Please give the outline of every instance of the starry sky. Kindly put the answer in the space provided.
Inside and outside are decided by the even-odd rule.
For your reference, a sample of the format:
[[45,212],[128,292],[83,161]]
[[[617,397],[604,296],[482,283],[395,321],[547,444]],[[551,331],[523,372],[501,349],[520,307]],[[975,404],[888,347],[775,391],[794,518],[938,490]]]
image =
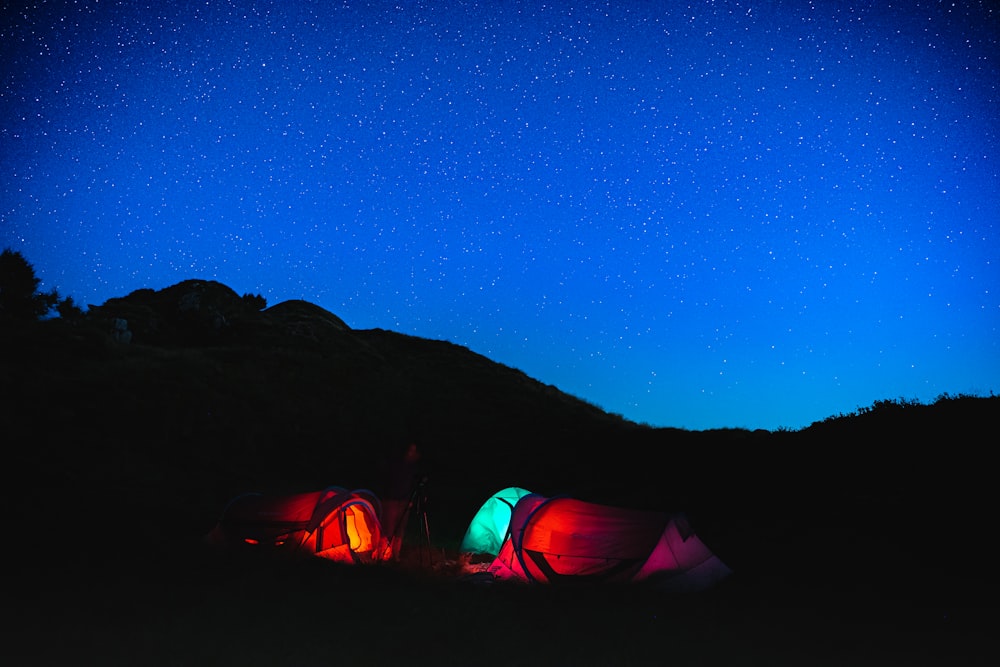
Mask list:
[[666,427],[795,429],[887,399],[931,402],[944,393],[986,395],[1000,390],[1000,14],[994,2],[874,1],[386,2],[263,0],[41,1],[5,4],[0,29],[0,246],[22,252],[43,284],[83,306],[193,278],[214,280],[274,303],[300,298],[324,307],[356,329],[380,328],[457,343],[630,420]]

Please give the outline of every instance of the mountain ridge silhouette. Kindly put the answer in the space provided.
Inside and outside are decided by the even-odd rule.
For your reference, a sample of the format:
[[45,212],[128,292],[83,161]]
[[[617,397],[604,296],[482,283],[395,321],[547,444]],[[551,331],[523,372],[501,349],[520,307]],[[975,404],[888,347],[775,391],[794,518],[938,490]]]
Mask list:
[[[247,491],[298,491],[334,485],[377,489],[384,458],[405,440],[420,442],[430,468],[431,509],[437,538],[456,543],[475,509],[494,491],[515,484],[546,495],[571,495],[594,502],[688,513],[697,533],[736,570],[768,571],[791,543],[800,553],[798,567],[810,570],[835,561],[846,576],[860,566],[850,554],[877,543],[887,555],[915,570],[955,562],[954,544],[926,539],[927,531],[942,530],[964,536],[963,560],[980,553],[991,492],[981,434],[992,432],[999,397],[944,396],[932,405],[886,400],[856,414],[833,417],[799,431],[687,430],[636,424],[456,344],[376,329],[357,330],[319,306],[298,299],[263,308],[263,300],[212,281],[188,280],[161,290],[140,290],[91,308],[79,319],[56,318],[2,331],[5,401],[0,412],[10,449],[8,466],[19,490],[10,506],[32,516],[63,512],[68,497],[81,518],[110,507],[135,542],[153,545],[200,539],[232,496]],[[64,527],[95,550],[89,521]]]

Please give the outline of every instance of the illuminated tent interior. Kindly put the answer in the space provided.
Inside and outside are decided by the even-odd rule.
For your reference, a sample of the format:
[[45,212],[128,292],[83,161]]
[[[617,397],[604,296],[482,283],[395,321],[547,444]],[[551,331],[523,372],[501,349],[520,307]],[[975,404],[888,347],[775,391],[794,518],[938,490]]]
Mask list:
[[[495,579],[560,584],[590,581],[623,582],[646,582],[663,590],[702,590],[712,586],[731,574],[731,570],[695,535],[683,515],[612,507],[564,497],[549,498],[513,487],[492,495],[473,518],[462,546],[466,553],[496,553],[488,569]],[[510,524],[501,528],[502,519],[506,516]],[[503,536],[497,548],[496,535]]]
[[497,555],[506,537],[514,507],[520,498],[530,494],[528,490],[518,487],[509,487],[493,494],[481,507],[474,516],[467,529],[460,547],[461,553]]
[[313,555],[344,563],[362,563],[384,560],[390,556],[379,518],[380,506],[378,498],[368,490],[353,490],[332,486],[323,490],[283,496],[271,496],[258,493],[248,493],[237,496],[228,503],[216,525],[206,538],[209,543],[220,547],[276,554]]

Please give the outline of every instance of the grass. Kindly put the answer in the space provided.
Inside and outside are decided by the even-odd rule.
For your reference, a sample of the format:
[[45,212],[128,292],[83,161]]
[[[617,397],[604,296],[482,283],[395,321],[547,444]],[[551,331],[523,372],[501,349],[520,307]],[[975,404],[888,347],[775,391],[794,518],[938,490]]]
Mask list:
[[600,665],[831,665],[996,665],[996,607],[975,597],[922,599],[919,580],[908,590],[851,585],[818,571],[805,577],[800,570],[738,573],[714,590],[693,594],[665,594],[639,585],[560,587],[494,582],[464,576],[447,553],[432,562],[351,566],[314,559],[287,561],[234,559],[207,551],[201,544],[188,543],[146,554],[118,553],[75,560],[72,549],[20,564],[4,601],[9,613],[2,662],[11,665],[263,665],[427,665],[431,666]]

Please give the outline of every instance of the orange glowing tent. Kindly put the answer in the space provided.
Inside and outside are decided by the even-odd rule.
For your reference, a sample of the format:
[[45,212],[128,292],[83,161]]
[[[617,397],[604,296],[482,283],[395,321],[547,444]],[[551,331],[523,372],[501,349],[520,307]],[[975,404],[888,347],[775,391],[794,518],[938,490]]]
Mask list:
[[[559,584],[588,582],[646,582],[661,590],[706,590],[731,574],[731,570],[696,536],[683,515],[621,508],[590,503],[566,497],[549,498],[533,493],[518,496],[509,513],[509,522],[495,557],[487,569],[494,579]],[[487,503],[496,505],[493,496]]]
[[388,546],[379,521],[380,503],[376,495],[365,489],[353,490],[332,486],[322,490],[283,496],[248,493],[237,496],[228,503],[216,525],[206,538],[210,545],[269,554],[312,555],[347,563],[363,563],[389,558]]

